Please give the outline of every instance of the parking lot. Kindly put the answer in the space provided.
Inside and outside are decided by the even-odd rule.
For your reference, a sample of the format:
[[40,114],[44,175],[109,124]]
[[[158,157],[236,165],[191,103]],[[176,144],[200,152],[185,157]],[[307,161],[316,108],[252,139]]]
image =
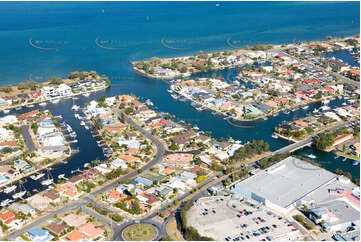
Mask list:
[[256,240],[296,240],[300,240],[302,234],[296,228],[282,217],[272,212],[260,204],[252,200],[247,201],[246,199],[235,200],[230,197],[209,197],[199,199],[195,205],[188,211],[187,218],[187,225],[196,228],[201,235],[208,236],[216,240],[229,241]]

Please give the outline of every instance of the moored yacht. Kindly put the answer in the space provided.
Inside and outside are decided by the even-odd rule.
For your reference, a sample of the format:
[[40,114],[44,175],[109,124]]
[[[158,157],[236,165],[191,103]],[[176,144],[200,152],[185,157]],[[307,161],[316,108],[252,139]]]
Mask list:
[[39,173],[41,174],[35,174],[29,177],[32,178],[30,179],[37,180],[45,176],[45,174],[43,173]]
[[11,185],[13,186],[8,187],[3,190],[3,192],[7,194],[12,192],[16,190],[17,186],[15,185]]

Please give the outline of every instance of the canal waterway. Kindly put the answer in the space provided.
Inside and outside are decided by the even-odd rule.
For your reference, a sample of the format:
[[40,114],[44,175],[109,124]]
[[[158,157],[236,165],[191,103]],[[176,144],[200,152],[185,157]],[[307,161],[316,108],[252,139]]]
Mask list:
[[[191,55],[201,50],[211,51],[231,49],[227,43],[229,39],[235,45],[241,46],[263,43],[281,44],[297,41],[325,39],[327,35],[346,36],[359,33],[360,24],[359,2],[319,2],[315,3],[307,2],[247,3],[223,3],[218,7],[213,3],[196,2],[191,4],[182,2],[172,3],[104,3],[21,3],[10,3],[2,2],[0,10],[0,51],[2,55],[0,62],[0,85],[15,84],[26,80],[45,81],[52,76],[65,77],[70,71],[94,70],[109,77],[112,83],[111,88],[74,101],[80,106],[103,95],[111,96],[128,93],[132,93],[144,100],[149,99],[163,112],[167,112],[205,131],[210,131],[214,138],[231,137],[244,143],[253,139],[263,139],[270,143],[271,151],[287,145],[286,141],[271,138],[274,127],[284,120],[288,121],[305,116],[309,112],[322,105],[318,103],[310,104],[308,110],[300,109],[287,115],[282,113],[278,116],[252,122],[240,123],[247,128],[241,128],[230,125],[220,116],[215,116],[209,111],[198,112],[187,102],[182,102],[172,99],[167,90],[169,85],[166,81],[148,79],[133,72],[130,62],[155,56],[162,57],[170,57]],[[73,171],[96,159],[105,159],[89,130],[85,130],[71,109],[73,101],[69,99],[39,109],[48,109],[55,115],[62,115],[64,120],[78,133],[76,146],[81,150],[69,159],[68,163],[55,166],[50,172],[56,181],[59,173],[69,177]],[[332,171],[338,168],[348,171],[355,177],[359,177],[359,167],[350,165],[349,161],[343,162],[333,158],[333,154],[316,151],[310,148],[306,148],[299,153],[314,153],[322,166]],[[41,184],[28,178],[24,183],[25,188],[32,193],[45,189]],[[234,79],[235,71],[231,69],[218,72],[228,79]],[[20,110],[12,110],[10,114],[27,112],[32,109],[24,108]],[[338,99],[331,102],[329,106],[339,106],[343,101]],[[95,39],[104,46],[114,49],[103,49],[95,44]],[[29,44],[29,39],[38,46],[49,50],[35,48]],[[176,48],[166,48],[161,43],[162,38],[168,45]],[[0,192],[0,200],[8,198],[6,194]],[[211,76],[210,72],[198,76]]]

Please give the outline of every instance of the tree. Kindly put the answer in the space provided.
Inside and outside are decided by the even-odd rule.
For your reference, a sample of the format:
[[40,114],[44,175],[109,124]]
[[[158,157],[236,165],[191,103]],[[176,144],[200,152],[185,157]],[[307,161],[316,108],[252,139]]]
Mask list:
[[178,146],[174,143],[172,142],[169,148],[171,150],[178,150]]
[[49,81],[49,84],[54,85],[59,85],[63,83],[63,80],[59,78],[55,77],[51,77],[48,81]]

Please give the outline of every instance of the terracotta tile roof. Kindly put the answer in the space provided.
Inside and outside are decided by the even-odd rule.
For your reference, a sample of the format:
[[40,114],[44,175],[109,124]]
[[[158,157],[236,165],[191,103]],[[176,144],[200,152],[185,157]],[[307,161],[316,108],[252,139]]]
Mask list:
[[11,211],[7,211],[7,212],[0,214],[0,219],[4,221],[5,221],[12,217],[15,217],[15,214]]
[[104,230],[100,228],[95,227],[95,225],[93,223],[89,222],[80,227],[79,228],[80,231],[87,235],[91,238],[95,238],[103,234],[104,232]]
[[73,231],[65,236],[64,235],[64,240],[73,241],[79,241],[87,238],[88,237],[84,235],[84,234],[77,230],[75,230]]

